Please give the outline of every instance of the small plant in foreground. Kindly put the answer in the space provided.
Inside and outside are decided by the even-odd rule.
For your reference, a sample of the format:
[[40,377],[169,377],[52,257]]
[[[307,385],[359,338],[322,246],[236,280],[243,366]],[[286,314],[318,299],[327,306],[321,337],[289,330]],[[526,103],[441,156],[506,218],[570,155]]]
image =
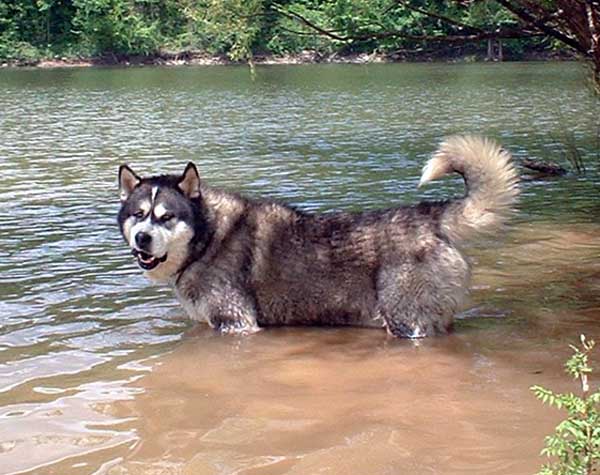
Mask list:
[[588,376],[592,371],[589,361],[589,356],[593,349],[595,344],[593,340],[586,340],[585,336],[581,335],[581,348],[570,345],[574,353],[567,361],[565,365],[565,371],[580,382],[582,391],[580,396],[572,393],[558,394],[540,386],[533,386],[531,389],[539,400],[547,404],[567,411],[567,418],[558,424],[554,435],[545,438],[545,447],[540,454],[555,458],[554,462],[543,466],[538,475],[591,475],[600,471],[600,388],[594,392],[590,392]]

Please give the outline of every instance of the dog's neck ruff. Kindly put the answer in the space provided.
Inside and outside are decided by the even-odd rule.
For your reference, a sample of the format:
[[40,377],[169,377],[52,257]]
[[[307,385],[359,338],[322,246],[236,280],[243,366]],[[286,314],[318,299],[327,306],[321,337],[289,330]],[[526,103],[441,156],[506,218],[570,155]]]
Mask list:
[[209,247],[212,241],[212,234],[205,242],[203,247],[200,250],[196,250],[190,254],[180,267],[175,273],[171,284],[176,288],[181,278],[188,268],[195,262],[199,260],[206,254]]

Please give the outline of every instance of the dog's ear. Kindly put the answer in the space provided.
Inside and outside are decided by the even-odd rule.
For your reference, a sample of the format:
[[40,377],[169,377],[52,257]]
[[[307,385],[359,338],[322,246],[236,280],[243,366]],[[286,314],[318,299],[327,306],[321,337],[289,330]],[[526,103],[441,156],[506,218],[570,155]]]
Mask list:
[[126,165],[121,165],[119,169],[119,191],[120,199],[122,202],[126,201],[136,186],[140,183],[141,179],[133,170]]
[[191,199],[197,199],[200,195],[200,178],[196,166],[191,162],[189,162],[186,167],[184,172],[181,177],[178,186],[185,196]]

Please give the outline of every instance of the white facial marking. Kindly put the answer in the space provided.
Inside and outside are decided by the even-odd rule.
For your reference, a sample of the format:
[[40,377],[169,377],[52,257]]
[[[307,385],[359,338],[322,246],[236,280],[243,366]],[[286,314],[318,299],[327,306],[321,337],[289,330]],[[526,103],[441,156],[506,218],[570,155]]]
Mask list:
[[151,202],[147,200],[144,200],[139,203],[139,208],[142,212],[143,210],[144,215],[147,215],[151,208]]
[[155,205],[153,212],[156,218],[159,219],[167,213],[167,209],[165,207],[162,203],[158,203],[160,204]]
[[169,230],[162,226],[153,226],[150,232],[152,236],[152,254],[157,257],[162,257],[167,255],[167,260],[144,274],[153,281],[167,282],[174,275],[187,258],[188,254],[188,245],[193,236],[193,229],[186,223],[180,220],[174,228]]
[[132,244],[131,238],[132,234],[131,231],[136,219],[132,216],[130,216],[124,221],[123,226],[123,234],[126,238],[129,245],[131,246]]
[[156,196],[158,192],[158,186],[157,188],[156,186],[152,188],[151,200],[151,204],[153,207],[156,197]]
[[[130,246],[135,247],[135,236],[140,232],[146,232],[152,236],[152,225],[149,214],[143,221],[137,223],[131,227],[128,234],[127,234]],[[154,252],[151,253],[157,257],[161,257],[155,255]]]

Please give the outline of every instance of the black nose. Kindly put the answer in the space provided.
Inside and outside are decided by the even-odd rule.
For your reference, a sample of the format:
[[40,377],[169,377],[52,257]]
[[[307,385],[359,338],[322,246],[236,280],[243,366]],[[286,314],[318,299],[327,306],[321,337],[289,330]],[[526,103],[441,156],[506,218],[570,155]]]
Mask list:
[[147,250],[150,245],[152,239],[151,235],[145,232],[141,231],[135,235],[135,240],[138,247],[142,250]]

